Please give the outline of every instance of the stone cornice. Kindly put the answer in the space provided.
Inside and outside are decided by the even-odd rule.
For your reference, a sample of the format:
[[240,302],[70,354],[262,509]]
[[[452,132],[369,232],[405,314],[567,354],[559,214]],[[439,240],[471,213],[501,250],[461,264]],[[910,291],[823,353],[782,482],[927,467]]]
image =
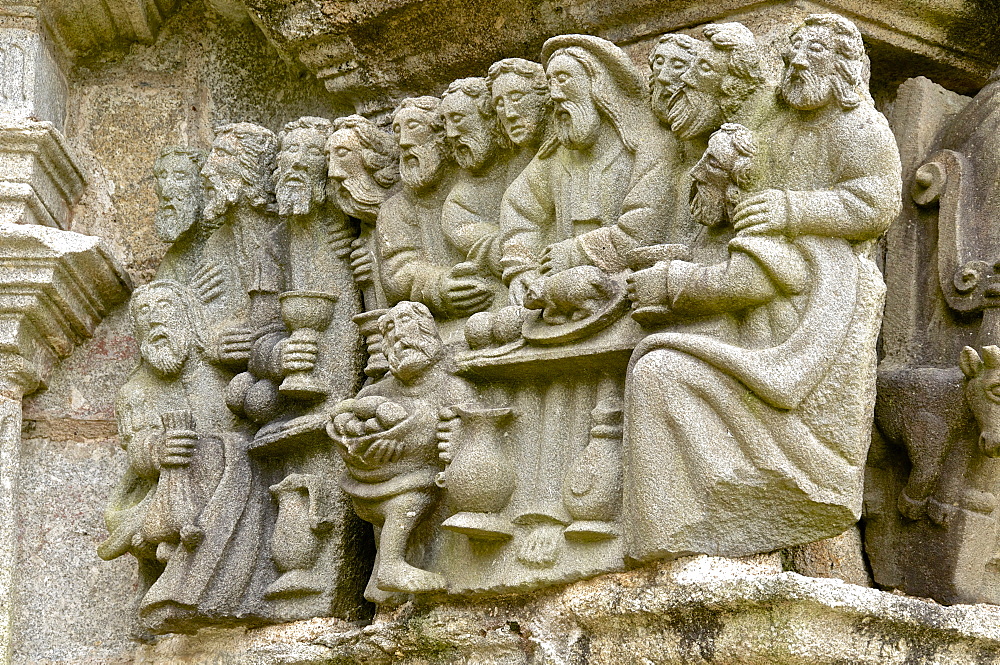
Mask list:
[[842,13],[857,23],[869,44],[875,69],[899,81],[922,73],[960,93],[978,90],[994,66],[993,55],[961,26],[976,22],[974,8],[945,0],[885,0],[868,4],[839,0],[771,2],[764,5],[746,0],[721,0],[711,3],[683,0],[666,4],[649,0],[625,0],[615,3],[567,3],[547,0],[527,4],[513,1],[453,3],[446,0],[360,0],[356,2],[300,0],[277,4],[266,0],[244,0],[271,42],[307,67],[342,102],[353,103],[360,112],[384,110],[400,97],[413,94],[437,94],[453,78],[483,74],[491,63],[503,57],[537,58],[541,43],[555,34],[580,32],[602,36],[622,45],[645,41],[665,32],[687,29],[711,21],[742,20],[768,30],[780,19],[820,12]]
[[32,223],[62,228],[66,228],[69,221],[69,206],[78,200],[86,185],[86,180],[65,140],[52,123],[28,121],[13,122],[0,119],[0,222]]
[[43,382],[49,370],[56,361],[69,355],[78,344],[91,336],[95,328],[111,309],[125,300],[131,289],[131,279],[106,250],[98,238],[60,230],[30,225],[2,225],[0,229],[0,352],[16,354],[34,368],[39,382]]

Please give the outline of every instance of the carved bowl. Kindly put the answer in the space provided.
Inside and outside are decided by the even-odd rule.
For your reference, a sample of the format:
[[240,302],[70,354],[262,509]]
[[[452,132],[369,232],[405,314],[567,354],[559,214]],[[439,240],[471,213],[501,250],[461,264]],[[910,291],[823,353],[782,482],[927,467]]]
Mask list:
[[363,468],[373,468],[380,465],[373,465],[369,463],[365,456],[371,445],[377,441],[385,439],[403,440],[409,435],[413,425],[416,421],[416,413],[411,413],[402,421],[388,429],[359,436],[342,435],[335,430],[332,420],[327,423],[326,429],[327,433],[337,446],[339,452],[346,463],[352,466]]

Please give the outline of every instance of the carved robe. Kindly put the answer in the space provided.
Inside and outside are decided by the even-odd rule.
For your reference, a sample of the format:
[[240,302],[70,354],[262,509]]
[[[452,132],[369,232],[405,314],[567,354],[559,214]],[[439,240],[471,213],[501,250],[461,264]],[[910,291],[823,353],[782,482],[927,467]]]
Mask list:
[[687,240],[686,233],[673,228],[674,184],[669,174],[679,154],[670,144],[665,132],[650,120],[641,141],[632,147],[625,142],[616,127],[606,122],[597,144],[588,150],[571,150],[552,139],[541,148],[536,156],[510,186],[503,198],[501,216],[503,247],[502,265],[504,281],[508,282],[522,272],[537,269],[542,250],[550,244],[576,237],[576,264],[592,264],[610,273],[624,270],[626,251],[639,246]]
[[446,176],[429,191],[418,193],[405,187],[383,203],[376,221],[377,251],[380,275],[390,305],[406,300],[424,303],[435,316],[447,318],[451,315],[445,304],[441,288],[441,280],[451,269],[466,258],[445,238],[441,223],[441,212],[444,201],[452,187],[453,176]]
[[[263,523],[268,499],[265,488],[251,468],[246,449],[248,433],[240,430],[221,398],[226,386],[226,376],[193,351],[178,379],[166,380],[142,364],[121,390],[116,407],[122,444],[128,454],[129,465],[111,501],[106,516],[111,535],[98,551],[107,560],[134,549],[141,539],[138,555],[147,558],[156,547],[162,568],[140,601],[139,612],[143,624],[154,633],[185,631],[216,619],[251,616],[256,611],[253,603],[270,568],[262,554]],[[167,492],[162,461],[164,430],[161,418],[166,411],[190,410],[200,439],[189,464],[181,470],[189,478],[200,505],[196,524],[205,532],[202,541],[194,547],[162,539],[171,499],[161,494]]]
[[[677,331],[650,335],[634,350],[626,383],[624,481],[624,518],[628,558],[639,561],[692,553],[738,556],[762,552],[837,535],[860,517],[863,472],[870,434],[875,389],[876,343],[884,298],[884,281],[870,256],[873,243],[899,211],[901,192],[900,164],[896,145],[884,118],[868,105],[847,112],[832,104],[810,119],[791,111],[761,143],[770,146],[767,187],[782,190],[788,221],[787,235],[738,234],[730,244],[730,261],[713,267],[673,261],[667,290],[675,312],[722,317],[713,334]],[[739,269],[759,285],[752,295],[743,294],[733,278]]]

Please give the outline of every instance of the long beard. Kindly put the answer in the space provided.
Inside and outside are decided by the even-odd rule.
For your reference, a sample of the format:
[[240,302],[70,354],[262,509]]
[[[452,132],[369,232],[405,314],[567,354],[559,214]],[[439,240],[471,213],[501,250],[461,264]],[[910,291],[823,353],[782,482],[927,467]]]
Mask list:
[[715,131],[722,123],[722,112],[717,100],[713,96],[686,86],[683,86],[674,91],[670,99],[665,121],[669,124],[671,130],[682,140],[687,140]]
[[335,195],[341,210],[348,215],[366,221],[374,221],[378,208],[385,199],[386,191],[367,175],[351,177],[335,184]]
[[692,185],[690,204],[690,210],[693,220],[709,228],[720,228],[730,223],[733,211],[738,203],[742,193],[739,187],[731,183],[722,188],[715,184],[695,181]]
[[712,228],[718,227],[724,224],[727,218],[726,209],[726,201],[724,192],[712,184],[695,181],[692,186],[690,205],[690,210],[693,220],[702,225]]
[[228,179],[220,179],[210,182],[211,186],[205,189],[205,205],[202,218],[208,222],[212,222],[221,218],[234,206],[240,201],[242,190],[241,184],[233,182]]
[[421,145],[411,147],[402,152],[400,163],[400,179],[411,189],[420,190],[436,182],[440,176],[444,162],[443,140],[438,139]]
[[279,215],[306,215],[312,210],[313,204],[322,202],[322,192],[317,193],[317,187],[313,186],[297,177],[290,177],[292,174],[288,174],[276,182],[275,194]]
[[188,357],[188,347],[187,340],[181,335],[175,333],[165,338],[155,341],[144,340],[140,346],[141,355],[158,374],[164,377],[174,377],[178,375]]
[[560,142],[567,147],[574,150],[587,148],[595,144],[601,121],[600,115],[594,105],[585,105],[566,100],[557,104],[554,119],[556,132]]
[[829,76],[819,76],[807,69],[797,70],[790,68],[784,74],[780,87],[780,93],[783,99],[792,107],[799,110],[814,110],[826,104],[833,91],[833,83]]
[[473,171],[481,169],[491,157],[494,151],[495,139],[486,133],[480,133],[471,135],[463,135],[449,140],[455,160],[461,168]]
[[174,242],[194,225],[197,220],[197,201],[193,197],[173,201],[168,205],[162,204],[155,214],[154,219],[154,228],[157,235],[163,242]]
[[667,86],[655,80],[651,86],[651,107],[653,112],[657,119],[668,125],[670,124],[669,113],[672,97],[677,88],[676,86]]

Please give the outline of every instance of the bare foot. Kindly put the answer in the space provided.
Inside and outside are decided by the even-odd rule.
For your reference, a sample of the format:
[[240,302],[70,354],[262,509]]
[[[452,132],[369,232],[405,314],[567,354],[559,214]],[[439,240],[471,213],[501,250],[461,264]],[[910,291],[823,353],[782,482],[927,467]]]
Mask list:
[[392,564],[387,564],[383,562],[378,572],[376,581],[377,587],[383,591],[413,593],[422,593],[446,590],[446,581],[441,575],[420,569],[403,562]]

